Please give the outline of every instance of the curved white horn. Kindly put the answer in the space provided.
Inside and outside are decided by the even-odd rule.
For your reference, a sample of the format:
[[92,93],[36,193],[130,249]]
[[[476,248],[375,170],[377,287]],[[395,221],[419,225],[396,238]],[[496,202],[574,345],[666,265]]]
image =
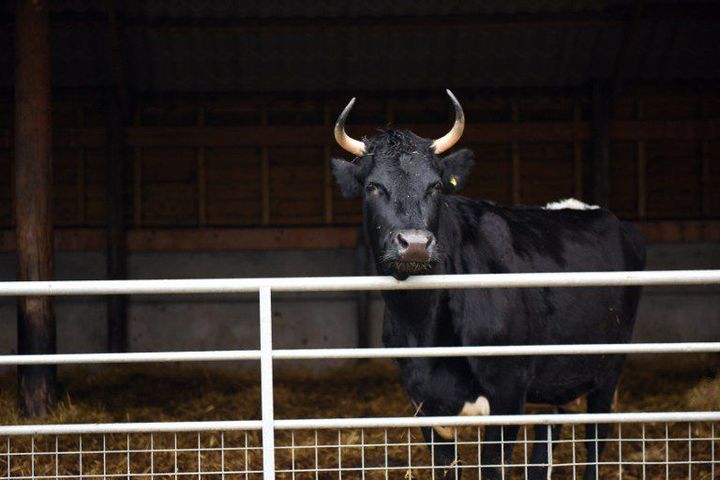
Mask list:
[[334,130],[334,135],[337,142],[343,149],[357,156],[361,156],[365,151],[365,146],[364,142],[354,139],[346,134],[344,126],[346,119],[354,104],[356,99],[352,98],[338,118]]
[[455,121],[453,126],[447,134],[433,141],[432,147],[437,154],[444,152],[453,147],[460,138],[463,132],[465,124],[465,119],[463,110],[459,102],[449,89],[446,91],[453,104],[455,112]]

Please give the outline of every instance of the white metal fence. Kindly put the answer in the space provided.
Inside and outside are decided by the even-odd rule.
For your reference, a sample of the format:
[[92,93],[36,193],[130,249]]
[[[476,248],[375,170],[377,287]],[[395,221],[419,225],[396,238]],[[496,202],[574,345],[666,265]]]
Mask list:
[[[261,375],[261,420],[54,425],[0,425],[0,437],[6,440],[0,448],[0,474],[7,478],[133,478],[251,478],[267,480],[278,478],[431,478],[439,477],[448,466],[436,465],[429,445],[449,441],[433,437],[428,443],[413,430],[421,426],[441,426],[455,429],[455,438],[449,442],[459,460],[454,471],[479,478],[483,427],[489,425],[520,425],[515,456],[522,459],[503,466],[503,477],[525,476],[534,465],[527,452],[537,442],[547,446],[554,478],[576,478],[583,463],[580,445],[587,440],[577,435],[576,424],[617,424],[597,474],[598,479],[610,474],[630,478],[716,478],[719,412],[660,412],[589,414],[555,414],[467,417],[430,417],[275,419],[273,401],[273,361],[297,359],[478,356],[720,352],[720,342],[693,343],[556,345],[366,349],[273,350],[271,305],[273,292],[290,292],[421,289],[568,287],[650,285],[720,285],[720,270],[693,271],[600,272],[467,275],[414,277],[401,282],[388,277],[354,277],[93,281],[0,282],[0,296],[55,295],[174,294],[258,292],[260,309],[260,350],[189,352],[155,352],[108,354],[0,355],[0,365],[115,363],[242,360],[260,360]],[[557,439],[550,433],[554,425],[566,425],[569,431]]]

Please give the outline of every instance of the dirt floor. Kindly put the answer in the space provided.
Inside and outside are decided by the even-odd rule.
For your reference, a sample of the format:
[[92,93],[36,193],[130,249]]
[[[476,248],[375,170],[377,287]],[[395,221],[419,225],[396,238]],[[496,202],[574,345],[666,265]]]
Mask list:
[[[260,431],[171,434],[81,435],[0,438],[0,476],[15,478],[37,475],[95,478],[113,476],[120,478],[261,478],[262,463]],[[158,366],[126,368],[108,367],[91,371],[63,370],[61,374],[65,394],[55,413],[44,423],[153,422],[176,420],[227,420],[260,418],[259,375],[196,367]],[[431,457],[419,430],[395,429],[367,429],[363,430],[276,432],[278,478],[299,479],[376,478],[432,478]],[[362,364],[320,376],[285,369],[276,375],[275,409],[277,418],[404,416],[413,415],[394,366],[388,362]],[[682,423],[666,425],[626,425],[613,427],[599,478],[682,478],[715,479],[709,460],[720,458],[720,454],[720,425]],[[662,361],[632,360],[626,365],[619,390],[616,412],[720,410],[720,357],[707,355],[687,357],[666,355]],[[573,478],[572,462],[583,463],[583,426],[566,428],[553,453],[553,478]],[[463,478],[477,478],[478,429],[468,427],[457,431],[458,464],[463,470]],[[2,378],[0,397],[0,424],[8,425],[40,422],[20,418],[15,403],[15,376]],[[513,463],[523,462],[526,454],[523,438],[533,439],[532,428],[521,429]],[[524,467],[508,468],[505,478],[524,478]],[[715,475],[720,474],[720,464],[715,465]],[[434,473],[440,478],[442,468]]]

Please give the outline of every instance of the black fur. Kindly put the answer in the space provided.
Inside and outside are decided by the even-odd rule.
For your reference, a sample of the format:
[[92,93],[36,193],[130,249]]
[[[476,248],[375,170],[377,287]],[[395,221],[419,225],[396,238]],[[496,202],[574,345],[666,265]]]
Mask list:
[[[432,151],[431,142],[406,131],[386,131],[366,140],[367,152],[352,163],[333,159],[333,170],[344,194],[352,196],[364,195],[364,223],[379,273],[405,279],[411,272],[440,274],[642,270],[645,256],[643,239],[632,225],[620,221],[607,210],[550,210],[534,207],[509,208],[448,194],[463,186],[473,162],[472,153],[463,149],[442,159]],[[595,343],[621,343],[630,341],[641,290],[635,287],[585,288],[483,289],[385,292],[384,344],[389,347]],[[465,403],[483,395],[490,401],[491,414],[522,414],[526,401],[562,405],[587,393],[589,412],[609,412],[623,359],[621,355],[601,356],[544,356],[530,357],[399,359],[403,380],[414,405],[422,405],[420,415],[457,415]],[[413,271],[399,270],[391,238],[400,229],[419,229],[431,232],[437,240],[429,262]],[[601,453],[608,426],[598,426],[599,441],[587,441],[589,463]],[[455,460],[452,445],[435,445],[435,463],[448,466]],[[482,465],[499,465],[501,452],[496,444],[483,447]],[[546,462],[547,447],[542,446],[531,456],[534,463]],[[487,428],[485,441],[498,441],[501,434],[499,427]],[[486,467],[483,478],[500,478],[499,468]],[[517,427],[503,427],[505,441],[514,439]],[[539,466],[531,469],[531,478],[545,478],[545,469]],[[596,478],[593,465],[587,467],[584,478]],[[512,446],[506,443],[505,462],[511,462]],[[544,428],[538,429],[539,436],[548,434]],[[588,427],[588,435],[595,435],[594,427]],[[448,476],[454,478],[456,472],[449,469]]]

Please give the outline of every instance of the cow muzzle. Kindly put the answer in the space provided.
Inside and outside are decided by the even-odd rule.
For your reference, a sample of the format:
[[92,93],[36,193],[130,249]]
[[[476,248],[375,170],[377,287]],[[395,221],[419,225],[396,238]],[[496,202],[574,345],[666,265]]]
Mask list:
[[412,274],[417,274],[428,273],[435,262],[436,239],[432,232],[417,229],[409,230],[399,230],[392,236],[391,245],[385,255],[384,259],[387,266],[391,269],[393,274],[400,274],[400,278]]
[[393,241],[397,254],[398,260],[402,262],[416,262],[421,263],[430,261],[432,257],[432,252],[435,242],[435,237],[431,232],[422,230],[401,230],[395,234]]

